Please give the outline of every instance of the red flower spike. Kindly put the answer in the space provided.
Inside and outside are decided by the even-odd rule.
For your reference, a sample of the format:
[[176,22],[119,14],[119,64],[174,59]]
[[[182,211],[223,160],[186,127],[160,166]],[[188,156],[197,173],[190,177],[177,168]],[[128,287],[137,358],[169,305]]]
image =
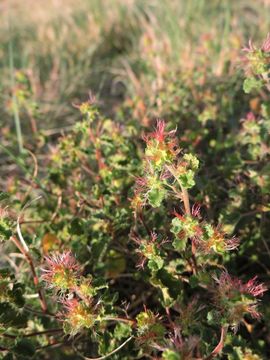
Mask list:
[[243,293],[247,293],[255,297],[260,297],[264,294],[263,293],[267,291],[267,288],[262,283],[260,284],[257,283],[257,276],[256,276],[251,279],[245,284],[242,284],[241,289]]
[[74,298],[70,299],[65,298],[61,300],[61,303],[66,311],[68,312],[66,313],[71,313],[78,307],[80,303],[78,299]]
[[165,133],[165,122],[162,120],[157,120],[156,130],[155,131],[152,136],[157,140],[157,141],[162,142],[164,141]]
[[240,323],[243,322],[245,314],[249,314],[253,319],[259,319],[261,315],[257,309],[258,301],[256,298],[262,296],[265,291],[268,289],[262,284],[257,283],[256,277],[253,278],[246,283],[244,283],[239,279],[235,277],[231,277],[227,272],[223,272],[219,279],[215,279],[218,284],[218,288],[215,294],[217,304],[225,317],[236,333]]
[[185,221],[185,216],[178,213],[176,212],[178,211],[174,210],[173,215],[182,221]]
[[[151,139],[155,139],[159,142],[163,142],[164,141],[166,136],[171,137],[175,135],[176,130],[172,130],[168,132],[165,131],[165,129],[166,125],[164,120],[159,120],[161,119],[157,120],[155,131],[149,134],[143,136],[144,141],[147,142]],[[175,147],[175,142],[174,145]]]

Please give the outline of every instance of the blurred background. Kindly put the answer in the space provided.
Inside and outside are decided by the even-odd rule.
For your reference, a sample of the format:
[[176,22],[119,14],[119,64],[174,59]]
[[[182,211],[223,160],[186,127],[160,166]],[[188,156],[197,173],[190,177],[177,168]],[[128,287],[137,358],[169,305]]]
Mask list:
[[[56,133],[59,129],[68,127],[76,121],[78,113],[73,104],[85,100],[90,89],[99,99],[102,111],[112,117],[129,101],[136,99],[136,110],[141,116],[141,121],[145,117],[144,108],[146,102],[152,103],[166,82],[166,77],[181,71],[194,78],[194,68],[207,69],[216,77],[235,72],[241,48],[247,43],[249,38],[261,41],[268,32],[270,20],[270,0],[188,0],[147,0],[46,0],[1,0],[0,5],[1,20],[0,25],[0,116],[1,128],[0,133],[3,142],[8,141],[10,134],[16,133],[27,142],[41,129],[48,135]],[[155,111],[148,106],[148,112],[152,115],[156,115]]]

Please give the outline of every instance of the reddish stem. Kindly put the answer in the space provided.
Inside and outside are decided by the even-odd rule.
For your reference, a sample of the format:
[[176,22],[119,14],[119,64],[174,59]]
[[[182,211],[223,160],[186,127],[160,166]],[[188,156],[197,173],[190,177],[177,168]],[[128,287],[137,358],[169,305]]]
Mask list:
[[221,331],[220,340],[218,344],[208,357],[205,358],[205,360],[210,360],[217,356],[222,350],[224,346],[225,339],[227,334],[228,326],[223,326],[221,329]]
[[93,135],[92,129],[89,129],[89,135],[90,139],[95,147],[95,154],[98,165],[99,170],[103,169],[105,166],[104,161],[103,163],[102,155],[100,149],[96,146],[95,142],[96,144],[94,133]]
[[12,241],[16,246],[19,250],[24,256],[30,267],[32,273],[34,285],[36,286],[38,293],[42,310],[44,311],[42,312],[48,312],[48,309],[45,297],[42,290],[39,287],[39,281],[34,265],[32,258],[29,252],[27,252],[15,236],[12,236],[11,239]]

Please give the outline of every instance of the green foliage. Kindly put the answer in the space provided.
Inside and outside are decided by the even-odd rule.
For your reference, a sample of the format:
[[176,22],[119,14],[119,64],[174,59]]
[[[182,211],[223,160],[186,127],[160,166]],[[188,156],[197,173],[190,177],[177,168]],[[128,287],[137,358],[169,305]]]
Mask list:
[[259,80],[253,77],[251,77],[246,79],[245,80],[243,86],[243,91],[244,89],[245,93],[249,93],[253,90],[259,90],[261,89],[263,85],[263,81],[261,80]]
[[162,359],[167,360],[181,360],[181,359],[180,355],[177,352],[167,349],[163,352],[162,357]]
[[[0,192],[0,237],[2,254],[0,275],[0,349],[6,358],[60,359],[95,358],[103,356],[118,359],[156,358],[170,360],[209,359],[216,356],[231,359],[260,359],[268,356],[270,314],[267,307],[267,294],[260,304],[259,299],[267,289],[254,275],[267,282],[269,253],[268,239],[269,227],[269,131],[270,127],[269,88],[269,37],[259,50],[250,44],[244,63],[246,75],[242,91],[243,73],[232,74],[226,67],[217,73],[201,58],[203,66],[191,64],[187,71],[164,67],[158,56],[153,32],[149,31],[140,40],[147,50],[138,66],[145,66],[148,72],[145,76],[147,88],[138,90],[138,97],[128,98],[113,119],[103,114],[102,108],[91,94],[90,99],[77,106],[81,117],[73,128],[52,141],[38,131],[30,142],[36,154],[24,153],[16,162],[21,168],[5,185],[9,193]],[[17,72],[15,90],[20,112],[30,119],[39,116],[30,79],[24,72]],[[117,28],[106,32],[112,42],[107,44],[115,53],[124,51],[117,41]],[[167,118],[167,122],[159,120],[151,133],[142,126],[151,124],[150,113]],[[130,70],[129,74],[137,85],[137,73]],[[125,48],[131,47],[127,31]],[[107,47],[98,50],[106,55]],[[200,39],[203,54],[205,42]]]
[[148,191],[147,196],[148,200],[150,205],[155,208],[160,207],[162,202],[164,199],[166,195],[166,193],[165,189],[164,189],[157,184],[158,185],[154,186]]
[[35,348],[31,340],[25,339],[21,339],[16,342],[17,343],[13,346],[12,351],[18,356],[24,358],[31,358],[35,353]]
[[10,219],[1,218],[0,221],[0,241],[10,240],[8,239],[12,236],[11,223],[9,220]]
[[147,334],[149,337],[149,341],[151,341],[154,339],[158,340],[163,338],[165,333],[165,330],[161,323],[159,323],[157,316],[156,316],[149,310],[145,310],[145,311],[138,314],[136,318],[137,322],[137,331],[139,336],[145,336],[147,339]]
[[173,243],[174,247],[179,251],[184,250],[186,246],[188,239],[194,237],[196,234],[197,229],[198,225],[198,221],[190,216],[186,216],[186,217],[182,219],[177,217],[173,218],[171,232],[175,235],[175,239]]
[[188,189],[192,188],[195,184],[194,177],[194,172],[191,170],[186,170],[188,171],[183,174],[180,174],[179,177],[180,182],[183,187],[187,189]]

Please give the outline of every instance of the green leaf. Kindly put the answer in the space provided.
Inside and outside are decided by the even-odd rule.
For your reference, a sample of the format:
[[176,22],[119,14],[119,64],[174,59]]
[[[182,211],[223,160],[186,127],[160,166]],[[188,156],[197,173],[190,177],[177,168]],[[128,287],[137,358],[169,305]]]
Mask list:
[[174,248],[178,251],[181,251],[185,249],[188,239],[189,238],[195,235],[196,231],[196,228],[198,224],[198,220],[190,216],[185,216],[185,218],[181,219],[177,217],[173,218],[172,221],[172,226],[170,230],[175,236],[173,243]]
[[181,358],[180,354],[179,354],[172,350],[168,349],[167,349],[163,352],[162,356],[162,359],[167,360],[181,360]]
[[0,218],[0,242],[9,240],[12,235],[12,232],[10,223],[8,219],[4,218]]
[[185,250],[188,239],[187,237],[179,238],[178,237],[174,239],[172,244],[175,249],[175,250],[180,251],[181,251]]
[[82,235],[84,232],[83,221],[79,218],[74,218],[71,222],[69,228],[69,230],[70,234],[75,235]]
[[119,340],[124,339],[122,338],[126,338],[131,335],[132,330],[131,326],[129,324],[125,323],[118,323],[115,328],[114,333],[114,337]]
[[192,288],[198,287],[196,286],[199,284],[199,280],[197,276],[193,275],[192,275],[189,280],[189,283],[191,287]]
[[168,270],[163,267],[162,269],[155,273],[151,279],[151,284],[161,290],[163,298],[162,305],[168,307],[166,306],[171,306],[178,298],[181,295],[182,291],[182,285],[180,281],[170,273],[169,274]]
[[156,208],[160,206],[164,198],[165,198],[166,192],[164,189],[161,188],[157,188],[155,187],[151,189],[147,194],[148,199],[149,203],[152,207]]
[[214,325],[219,323],[220,321],[220,317],[217,311],[213,310],[212,310],[207,313],[207,321],[209,324],[210,325]]
[[250,77],[246,79],[245,80],[243,84],[243,89],[245,93],[249,93],[253,90],[259,90],[263,85],[263,81],[255,78],[256,77]]
[[176,217],[172,219],[172,226],[170,230],[173,234],[178,235],[181,230],[182,232],[183,228],[183,221],[180,219]]
[[33,343],[29,340],[25,338],[21,339],[20,339],[12,349],[15,353],[21,356],[28,357],[32,357],[35,353],[35,349]]
[[111,249],[108,253],[106,261],[106,272],[107,276],[111,278],[115,278],[120,274],[124,272],[126,268],[126,261],[125,257],[121,253]]
[[8,193],[4,192],[0,192],[0,201],[2,201],[9,198],[10,196]]
[[180,180],[182,186],[187,189],[192,188],[195,184],[194,175],[195,177],[194,171],[192,170],[187,170],[187,171],[179,176],[179,180]]
[[161,269],[163,267],[164,263],[163,259],[159,256],[154,256],[153,258],[148,261],[148,265],[149,269],[153,271],[157,271]]
[[189,168],[194,171],[198,169],[199,165],[199,161],[196,156],[195,156],[192,154],[188,153],[183,156],[183,160],[186,161]]
[[23,285],[19,283],[15,283],[11,292],[12,292],[12,297],[15,304],[20,308],[24,306],[25,302],[23,295],[24,291],[24,287]]
[[26,316],[14,308],[11,304],[7,302],[2,302],[4,303],[0,303],[0,323],[4,324],[7,326],[22,326],[26,323],[27,319]]
[[137,322],[137,330],[139,335],[143,335],[148,333],[149,332],[156,337],[164,337],[165,330],[164,326],[160,323],[158,317],[154,315],[154,313],[150,310],[146,310],[144,311],[139,313],[136,318]]

